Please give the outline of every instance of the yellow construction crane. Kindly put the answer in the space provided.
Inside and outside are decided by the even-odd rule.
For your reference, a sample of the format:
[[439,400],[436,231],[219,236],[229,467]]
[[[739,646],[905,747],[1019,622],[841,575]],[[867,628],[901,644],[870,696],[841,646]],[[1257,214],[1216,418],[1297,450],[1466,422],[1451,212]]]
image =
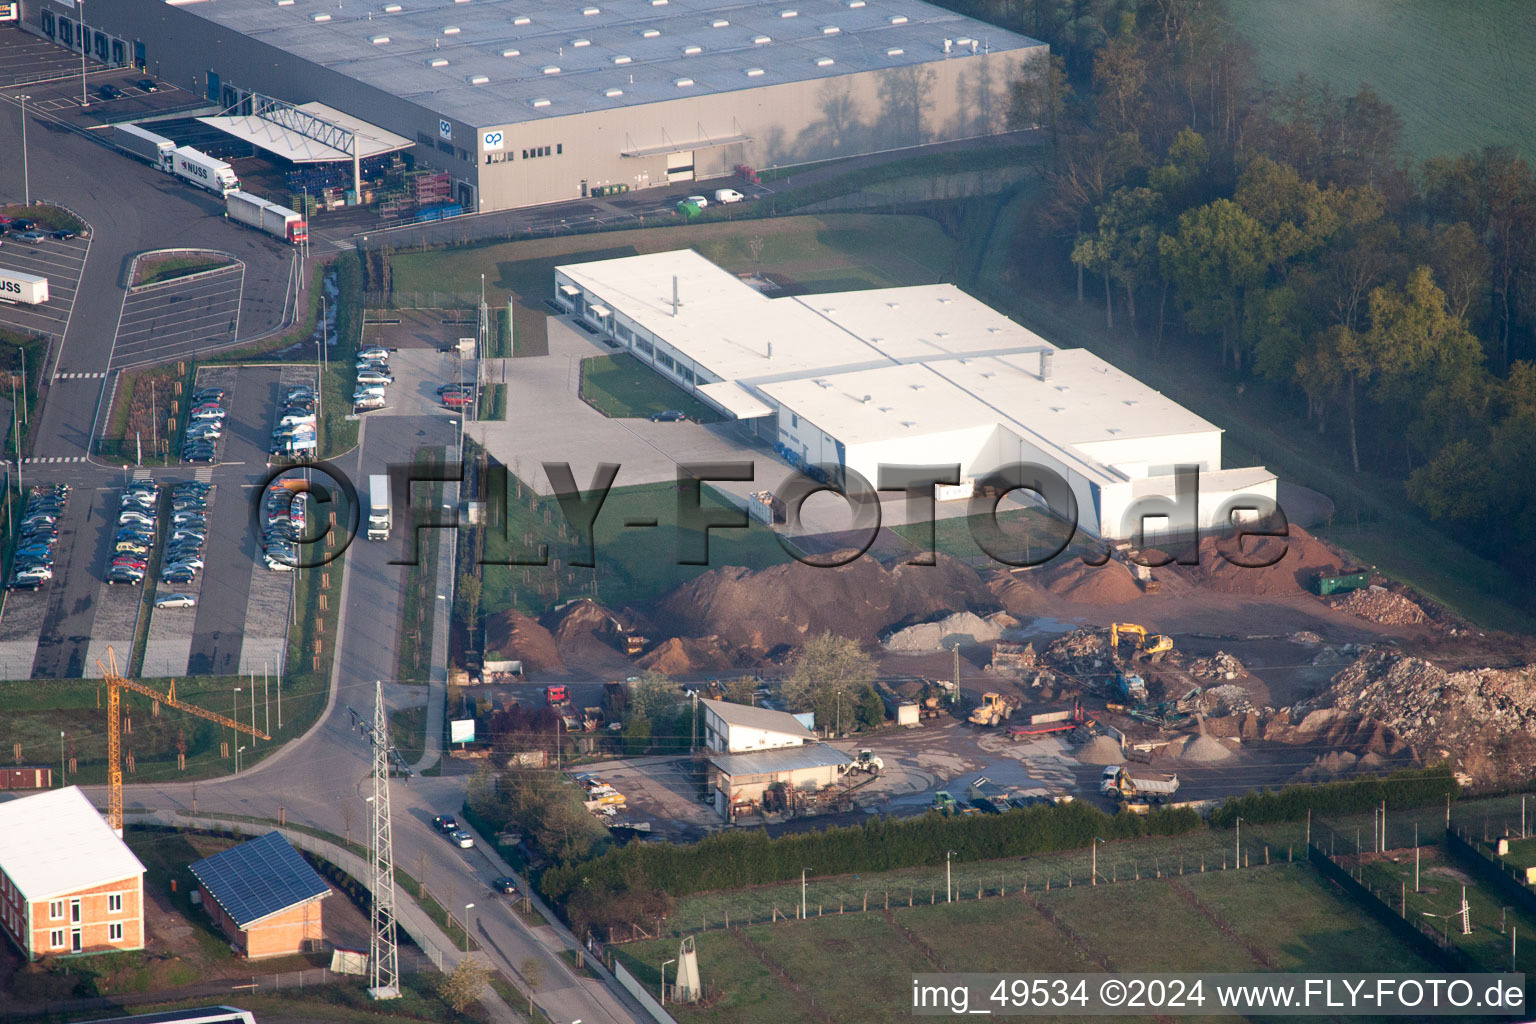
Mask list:
[[167,693],[160,693],[136,681],[125,678],[118,673],[114,649],[108,648],[108,665],[104,666],[98,661],[108,693],[108,743],[109,805],[107,823],[121,837],[123,830],[123,806],[120,725],[121,689],[126,688],[145,695],[156,701],[264,740],[271,739],[267,734],[251,726],[241,724],[233,719],[180,701],[176,696],[174,678],[170,683]]

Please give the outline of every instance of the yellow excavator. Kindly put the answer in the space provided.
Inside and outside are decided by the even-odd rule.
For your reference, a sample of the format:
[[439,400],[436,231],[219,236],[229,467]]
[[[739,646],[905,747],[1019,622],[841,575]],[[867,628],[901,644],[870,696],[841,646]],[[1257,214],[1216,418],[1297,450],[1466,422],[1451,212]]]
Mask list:
[[1111,654],[1115,657],[1119,657],[1121,636],[1130,637],[1134,644],[1133,657],[1139,656],[1155,662],[1174,648],[1171,636],[1163,634],[1149,634],[1144,626],[1133,623],[1112,623],[1110,627],[1110,640]]

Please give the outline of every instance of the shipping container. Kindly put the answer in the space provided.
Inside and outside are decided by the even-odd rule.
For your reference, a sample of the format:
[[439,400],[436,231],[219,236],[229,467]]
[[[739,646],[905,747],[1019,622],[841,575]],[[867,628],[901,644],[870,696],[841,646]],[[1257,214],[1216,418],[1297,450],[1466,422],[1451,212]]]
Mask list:
[[49,301],[48,278],[0,268],[0,301],[33,305],[45,304]]
[[0,767],[0,791],[9,790],[24,790],[47,789],[52,787],[51,768],[39,766]]
[[171,140],[133,124],[113,125],[113,142],[120,148],[145,160],[156,168],[172,174],[176,144]]

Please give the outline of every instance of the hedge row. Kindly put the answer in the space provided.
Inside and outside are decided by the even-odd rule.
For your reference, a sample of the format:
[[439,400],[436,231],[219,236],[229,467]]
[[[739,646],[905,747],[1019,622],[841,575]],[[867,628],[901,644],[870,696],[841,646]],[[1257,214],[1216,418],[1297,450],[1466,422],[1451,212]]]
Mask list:
[[1318,785],[1297,785],[1226,799],[1210,816],[1210,824],[1219,827],[1231,827],[1238,817],[1254,824],[1301,820],[1310,813],[1317,815],[1360,813],[1385,805],[1396,809],[1441,803],[1460,795],[1460,787],[1449,767],[1442,765],[1426,769],[1398,771],[1387,776]]
[[578,888],[602,887],[614,890],[661,890],[674,896],[798,879],[804,867],[823,877],[854,872],[876,872],[935,864],[950,850],[962,860],[981,860],[1030,855],[1087,846],[1095,836],[1111,840],[1147,835],[1174,835],[1203,827],[1200,817],[1191,810],[1160,810],[1144,816],[1128,814],[1107,815],[1084,802],[1012,810],[1003,814],[950,817],[932,814],[906,819],[878,818],[857,826],[771,838],[762,830],[734,830],[715,834],[690,845],[635,843],[613,849],[592,860],[550,868],[539,882],[547,898],[562,903]]

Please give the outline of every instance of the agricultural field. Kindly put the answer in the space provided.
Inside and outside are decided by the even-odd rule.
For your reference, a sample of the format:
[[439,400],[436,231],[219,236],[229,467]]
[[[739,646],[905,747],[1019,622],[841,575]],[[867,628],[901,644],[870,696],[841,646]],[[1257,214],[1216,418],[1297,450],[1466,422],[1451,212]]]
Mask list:
[[1449,4],[1436,0],[1233,0],[1230,11],[1237,28],[1257,49],[1262,74],[1273,84],[1283,84],[1301,73],[1350,95],[1365,82],[1395,108],[1404,121],[1404,149],[1416,159],[1455,154],[1489,145],[1510,145],[1529,159],[1536,156],[1536,112],[1527,100],[1536,90],[1536,21],[1526,0],[1486,0],[1471,4]]
[[[1207,971],[1320,970],[1424,971],[1432,968],[1327,885],[1308,865],[1279,863],[1268,867],[1155,877],[1106,885],[1038,888],[1000,898],[916,905],[824,916],[701,933],[696,937],[701,976],[711,997],[703,1007],[673,1009],[680,1022],[777,1022],[825,1015],[835,1020],[896,1021],[911,1015],[905,1003],[912,974],[937,971],[1102,971]],[[625,966],[653,991],[660,985],[660,963],[677,956],[677,939],[665,938],[611,946]]]

